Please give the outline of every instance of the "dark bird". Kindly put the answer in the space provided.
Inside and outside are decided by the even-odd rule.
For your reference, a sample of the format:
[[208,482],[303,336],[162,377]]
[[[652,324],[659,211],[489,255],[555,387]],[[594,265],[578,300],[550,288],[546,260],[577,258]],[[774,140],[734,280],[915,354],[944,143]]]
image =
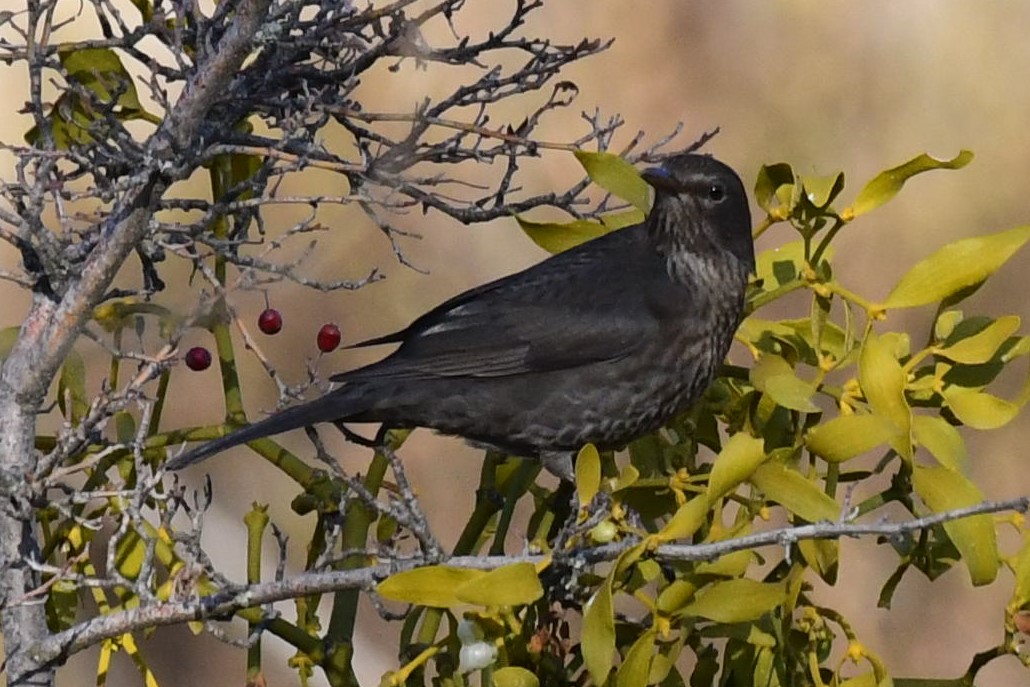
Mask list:
[[741,179],[731,168],[709,156],[682,153],[642,173],[654,190],[653,209],[645,221],[571,248],[525,270],[459,294],[420,317],[402,331],[356,344],[360,346],[400,343],[396,351],[379,362],[331,377],[342,386],[319,398],[278,412],[169,461],[168,468],[177,470],[233,446],[278,433],[323,422],[378,423],[397,428],[426,427],[524,457],[576,452],[588,441],[602,449],[618,447],[655,430],[700,398],[721,365],[743,313],[746,285],[755,265],[748,202]]

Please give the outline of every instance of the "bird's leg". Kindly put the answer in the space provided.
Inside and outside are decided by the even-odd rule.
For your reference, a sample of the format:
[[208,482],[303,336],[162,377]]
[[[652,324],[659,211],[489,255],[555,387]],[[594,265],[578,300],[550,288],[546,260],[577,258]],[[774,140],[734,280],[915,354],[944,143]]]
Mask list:
[[367,448],[377,448],[382,445],[382,440],[385,440],[385,434],[381,440],[379,436],[374,440],[370,440],[348,428],[342,421],[334,421],[332,424],[337,430],[341,432],[348,441]]
[[561,480],[574,484],[575,480],[575,475],[573,465],[573,453],[566,451],[543,451],[540,455],[540,460],[544,469]]

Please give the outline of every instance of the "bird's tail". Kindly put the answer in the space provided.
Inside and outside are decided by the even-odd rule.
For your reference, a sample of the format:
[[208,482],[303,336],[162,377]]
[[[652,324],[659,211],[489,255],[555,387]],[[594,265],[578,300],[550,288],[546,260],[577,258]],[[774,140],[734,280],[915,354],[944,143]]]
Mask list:
[[358,398],[346,392],[351,390],[344,387],[317,399],[279,411],[268,417],[253,424],[241,428],[172,459],[165,464],[166,469],[175,471],[201,461],[224,450],[261,438],[320,423],[340,420],[363,410]]

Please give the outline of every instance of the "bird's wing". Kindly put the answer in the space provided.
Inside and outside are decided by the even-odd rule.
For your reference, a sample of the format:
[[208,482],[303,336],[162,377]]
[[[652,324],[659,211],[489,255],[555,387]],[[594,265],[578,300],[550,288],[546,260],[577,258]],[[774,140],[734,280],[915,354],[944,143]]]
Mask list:
[[404,330],[366,343],[403,342],[396,352],[379,363],[334,376],[332,380],[346,382],[431,377],[493,377],[561,369],[599,361],[620,359],[657,334],[664,308],[656,306],[652,285],[661,267],[647,247],[641,228],[629,228],[606,236],[552,258],[522,272],[463,293],[422,316]]

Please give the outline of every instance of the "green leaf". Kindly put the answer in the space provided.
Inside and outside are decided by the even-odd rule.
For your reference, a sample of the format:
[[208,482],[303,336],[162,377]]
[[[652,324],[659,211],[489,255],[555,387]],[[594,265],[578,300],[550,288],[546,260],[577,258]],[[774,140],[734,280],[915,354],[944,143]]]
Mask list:
[[609,229],[599,222],[584,220],[577,220],[566,223],[540,223],[531,221],[516,215],[516,219],[524,232],[538,245],[545,250],[553,254],[562,252],[580,244],[608,233]]
[[635,167],[619,156],[611,153],[576,150],[574,154],[593,181],[607,191],[624,200],[643,212],[648,212],[650,205],[649,199],[650,195],[648,184],[644,181]]
[[601,479],[601,469],[599,453],[593,444],[586,444],[578,453],[575,464],[576,487],[579,499],[580,507],[585,507],[589,505],[599,490]]
[[919,306],[940,301],[955,293],[978,284],[995,272],[1030,239],[1030,224],[994,234],[964,239],[945,245],[914,266],[904,275],[883,304],[887,308],[899,308]]
[[[944,523],[943,527],[959,552],[969,571],[972,583],[977,586],[988,584],[996,578],[998,566],[998,555],[995,526],[992,517],[986,513]],[[944,467],[927,467],[916,465],[913,470],[912,478],[915,491],[931,511],[938,513],[971,506],[982,502],[984,498],[979,488],[962,474]]]
[[955,416],[963,423],[975,429],[984,430],[989,430],[1001,427],[1013,420],[1019,412],[1020,406],[1016,404],[988,393],[956,386],[948,386],[943,393],[944,397]]
[[761,167],[757,176],[754,194],[758,205],[768,214],[783,218],[789,216],[796,201],[795,176],[791,166],[785,162],[771,165],[765,165]]
[[607,579],[587,602],[584,607],[581,646],[584,662],[595,685],[603,685],[611,669],[615,651],[615,637],[614,616],[610,580]]
[[455,589],[455,598],[468,604],[491,607],[524,605],[534,602],[544,594],[534,565],[525,561],[506,565],[469,580]]
[[722,450],[715,459],[709,479],[706,497],[709,504],[730,493],[740,484],[748,479],[754,471],[765,459],[764,443],[762,439],[752,437],[744,432],[738,432],[730,437],[724,445]]
[[968,461],[967,451],[963,438],[957,429],[940,416],[916,415],[913,419],[913,435],[917,443],[927,449],[937,460],[943,466],[961,472],[966,468]]
[[890,421],[896,427],[898,438],[892,442],[892,446],[903,456],[910,459],[912,455],[909,437],[911,429],[911,412],[904,396],[906,374],[891,351],[890,341],[870,333],[864,342],[859,362],[859,379],[862,390],[874,413]]
[[507,666],[493,671],[493,687],[539,687],[539,678],[532,672],[523,667],[513,666]]
[[381,596],[392,600],[432,607],[446,608],[459,605],[464,602],[456,596],[456,590],[463,585],[487,574],[483,571],[437,565],[399,572],[380,582],[376,589]]
[[69,77],[89,88],[102,100],[110,101],[112,91],[117,89],[122,91],[117,104],[126,110],[138,112],[142,110],[134,82],[115,51],[105,48],[74,48],[76,49],[59,51],[59,58]]
[[0,329],[0,362],[6,359],[17,340],[20,330],[20,326],[13,326]]
[[910,178],[921,173],[937,169],[959,169],[967,165],[973,158],[973,152],[964,150],[951,160],[942,160],[923,154],[897,167],[886,170],[875,177],[861,190],[847,214],[856,217],[879,207],[893,198]]
[[75,581],[70,579],[66,580],[58,579],[49,589],[45,597],[46,598],[48,622],[51,631],[62,631],[73,627],[78,616],[79,608],[79,586]]
[[832,463],[840,463],[865,453],[897,436],[899,432],[893,423],[879,415],[868,414],[866,415],[846,415],[831,419],[815,427],[807,433],[805,441],[806,446],[811,452]]
[[132,443],[135,439],[137,429],[135,419],[131,414],[125,411],[119,411],[114,415],[115,423],[115,435],[119,443],[128,444]]
[[796,471],[778,463],[765,463],[757,469],[749,480],[771,500],[778,503],[789,511],[810,522],[828,521],[835,522],[839,519],[840,505],[812,482]]
[[684,607],[684,614],[706,618],[721,623],[735,623],[755,620],[786,602],[787,596],[782,584],[761,583],[747,578],[742,578],[713,583],[700,591],[694,601]]
[[616,687],[641,687],[648,684],[655,644],[656,631],[652,628],[647,630],[640,635],[630,648],[616,674]]
[[1011,315],[998,318],[974,335],[963,338],[954,343],[934,349],[936,353],[955,362],[965,364],[978,364],[990,361],[999,349],[1020,328],[1020,320],[1018,316]]

